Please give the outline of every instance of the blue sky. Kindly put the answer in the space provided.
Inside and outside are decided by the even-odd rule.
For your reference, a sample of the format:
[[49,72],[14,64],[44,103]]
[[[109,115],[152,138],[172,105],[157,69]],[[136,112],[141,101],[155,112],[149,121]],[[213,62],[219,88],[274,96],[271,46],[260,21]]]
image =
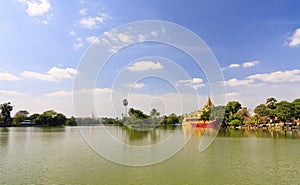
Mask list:
[[[0,51],[1,55],[0,70],[0,102],[11,101],[15,106],[15,111],[25,109],[32,113],[40,113],[48,109],[54,109],[64,113],[69,116],[75,114],[72,99],[73,80],[78,72],[77,67],[92,41],[114,28],[130,22],[148,20],[157,20],[168,21],[185,27],[199,36],[213,52],[221,68],[226,86],[226,101],[237,100],[244,106],[254,109],[257,104],[264,102],[266,98],[272,96],[280,100],[284,99],[290,101],[299,97],[300,73],[299,59],[300,55],[300,2],[295,0],[286,1],[282,0],[266,1],[240,1],[236,0],[222,1],[161,1],[157,0],[147,1],[90,1],[86,0],[72,1],[38,0],[9,0],[0,3]],[[90,115],[93,110],[101,116],[119,116],[123,109],[118,108],[118,102],[114,107],[104,109],[105,105],[110,104],[111,96],[120,98],[131,97],[130,104],[147,112],[154,106],[158,106],[162,112],[168,114],[172,112],[178,113],[191,111],[200,106],[190,102],[204,103],[209,92],[209,87],[204,73],[197,71],[188,57],[171,47],[153,43],[134,46],[115,55],[106,66],[104,73],[100,74],[95,87],[99,96],[96,98],[95,108],[88,108],[77,116]],[[157,71],[172,73],[163,57],[170,59],[182,67],[190,77],[189,81],[185,78],[174,83],[174,87],[163,82],[159,83],[156,79],[143,79],[129,84],[124,81],[123,85],[132,89],[132,94],[128,95],[112,89],[112,84],[122,71],[147,71],[147,75]],[[176,92],[175,87],[185,87],[186,92],[181,96],[186,98],[181,107]],[[148,58],[155,55],[163,58]],[[195,92],[199,95],[192,95],[187,92]]]

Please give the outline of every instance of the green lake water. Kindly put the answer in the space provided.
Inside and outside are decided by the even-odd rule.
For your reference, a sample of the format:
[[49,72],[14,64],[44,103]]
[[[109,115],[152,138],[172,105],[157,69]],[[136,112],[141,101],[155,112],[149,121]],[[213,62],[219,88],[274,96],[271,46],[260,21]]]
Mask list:
[[[101,127],[85,127],[80,131],[77,127],[49,128],[28,127],[20,128],[0,128],[0,184],[250,184],[300,184],[300,131],[277,131],[271,132],[266,130],[258,131],[222,130],[211,145],[203,152],[199,152],[198,148],[204,130],[196,130],[185,146],[172,157],[159,163],[147,166],[141,166],[137,167],[118,164],[104,158],[88,145],[86,141],[106,141],[102,134],[103,130],[108,130],[116,139],[128,145],[137,146],[151,145],[156,144],[175,133],[177,138],[183,138],[193,131],[179,128],[175,130],[169,129],[159,129],[149,132],[132,132],[116,126],[107,128]],[[85,131],[90,134],[91,138],[81,137]]]

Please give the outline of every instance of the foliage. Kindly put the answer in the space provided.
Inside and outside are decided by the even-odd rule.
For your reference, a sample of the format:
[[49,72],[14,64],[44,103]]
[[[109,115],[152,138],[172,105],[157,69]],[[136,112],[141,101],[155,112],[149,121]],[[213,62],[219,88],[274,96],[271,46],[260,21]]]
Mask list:
[[38,115],[33,121],[40,125],[47,126],[60,126],[64,125],[67,119],[66,118],[64,114],[58,113],[53,110],[50,110],[43,112],[43,114]]
[[272,98],[267,98],[266,104],[268,108],[273,109],[277,108],[276,107],[276,104],[277,100],[275,98],[271,97]]
[[11,112],[13,109],[13,107],[10,102],[6,102],[8,103],[4,103],[0,105],[1,115],[0,113],[1,117],[2,121],[3,119],[3,123],[0,125],[6,126],[10,124],[11,122]]
[[276,106],[275,113],[277,117],[280,121],[284,122],[291,119],[293,115],[292,104],[286,101],[282,101],[278,103],[276,103]]
[[229,122],[231,123],[228,123],[232,126],[236,126],[234,127],[238,126],[242,125],[242,124],[241,120],[237,119],[235,119]]
[[76,126],[77,124],[75,117],[72,116],[71,118],[67,119],[65,125],[70,126]]
[[300,119],[300,99],[296,99],[292,102],[293,114],[294,118],[296,119]]
[[254,113],[260,116],[268,116],[270,113],[269,106],[268,108],[265,104],[261,104],[259,105],[254,109]]
[[103,124],[108,125],[122,125],[121,121],[117,119],[109,118],[103,118],[102,121]]
[[200,117],[201,120],[205,122],[204,123],[207,121],[209,121],[211,112],[211,110],[206,110],[208,111],[204,111]]
[[145,114],[140,110],[132,108],[130,108],[128,112],[128,113],[130,117],[134,117],[138,119],[145,119],[149,117],[149,116]]
[[178,124],[180,119],[181,118],[174,113],[173,113],[168,116],[164,116],[162,120],[161,124],[166,125],[171,125]]
[[240,103],[236,101],[232,101],[228,102],[225,108],[225,119],[227,123],[229,123],[233,120],[236,119],[235,115],[238,111],[239,110],[242,108]]
[[18,111],[15,115],[13,119],[14,119],[14,124],[18,124],[23,121],[26,120],[29,114],[30,113],[26,110],[22,110]]
[[210,119],[215,120],[223,120],[225,116],[225,111],[226,107],[224,106],[216,106],[211,109]]
[[267,117],[265,116],[266,117],[262,117],[258,114],[254,114],[254,115],[249,118],[250,119],[245,120],[245,125],[256,126],[262,123],[266,123]]
[[39,114],[36,113],[31,115],[28,117],[28,119],[33,121],[36,120],[39,115]]

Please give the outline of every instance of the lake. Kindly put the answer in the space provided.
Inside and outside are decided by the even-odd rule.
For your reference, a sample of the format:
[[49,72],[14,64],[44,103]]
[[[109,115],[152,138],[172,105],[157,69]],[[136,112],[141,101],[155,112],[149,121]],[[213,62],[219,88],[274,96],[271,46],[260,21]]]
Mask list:
[[[204,130],[198,129],[194,131],[190,128],[178,128],[174,129],[162,128],[147,132],[132,131],[116,126],[105,127],[101,126],[81,127],[83,128],[73,127],[51,128],[31,127],[22,127],[0,128],[0,184],[252,184],[300,184],[300,148],[299,131],[274,131],[262,130],[258,131],[244,130],[222,130],[211,145],[203,153],[198,150]],[[167,146],[157,152],[151,150],[144,154],[134,153],[127,158],[127,146],[139,147],[157,145],[173,136],[174,146],[188,137],[187,144],[171,157],[155,164],[144,166],[129,166],[110,160],[115,157],[124,156],[124,160],[140,160],[141,154],[146,159],[151,154],[156,155],[167,152],[173,149]],[[123,144],[124,150],[115,149],[112,140],[104,136],[104,131],[114,136],[115,140]],[[106,156],[105,150],[111,151],[111,156]],[[107,143],[107,145],[100,144]]]

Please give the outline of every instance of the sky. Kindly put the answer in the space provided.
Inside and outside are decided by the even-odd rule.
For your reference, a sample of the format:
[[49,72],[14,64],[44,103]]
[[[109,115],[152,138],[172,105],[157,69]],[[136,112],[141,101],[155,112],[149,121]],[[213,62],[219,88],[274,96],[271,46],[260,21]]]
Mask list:
[[[250,0],[240,1],[236,0],[206,1],[193,0],[189,1],[169,0],[162,1],[158,0],[146,1],[131,0],[117,1],[80,0],[76,1],[34,0],[9,0],[0,2],[0,103],[11,102],[14,106],[14,113],[19,110],[28,110],[31,114],[53,109],[68,116],[90,116],[92,112],[98,116],[116,117],[125,112],[121,99],[128,98],[130,107],[134,107],[149,113],[152,108],[156,108],[163,114],[190,112],[201,107],[207,99],[207,95],[212,95],[211,86],[207,72],[195,64],[194,60],[188,54],[183,52],[178,48],[162,43],[152,42],[143,42],[147,34],[157,38],[164,32],[164,28],[157,27],[162,33],[153,31],[142,35],[130,35],[110,31],[126,24],[138,21],[153,20],[170,22],[185,28],[196,35],[203,41],[213,54],[218,64],[226,90],[224,94],[225,102],[236,100],[252,111],[258,104],[264,103],[267,97],[274,97],[278,100],[292,101],[300,96],[300,11],[300,2],[296,0],[276,0],[268,1]],[[94,84],[92,89],[73,89],[80,72],[80,67],[91,49],[91,44],[95,44],[103,37],[110,38],[108,45],[117,39],[118,43],[127,44],[135,39],[142,41],[124,48],[113,48],[112,55],[101,70],[95,69],[97,73],[96,79],[91,79]],[[74,103],[74,95],[77,91],[93,96],[93,105],[85,104],[81,101]],[[217,105],[221,103],[215,98],[211,100]],[[171,37],[171,33],[167,31],[166,35]],[[178,40],[187,38],[183,35]]]

